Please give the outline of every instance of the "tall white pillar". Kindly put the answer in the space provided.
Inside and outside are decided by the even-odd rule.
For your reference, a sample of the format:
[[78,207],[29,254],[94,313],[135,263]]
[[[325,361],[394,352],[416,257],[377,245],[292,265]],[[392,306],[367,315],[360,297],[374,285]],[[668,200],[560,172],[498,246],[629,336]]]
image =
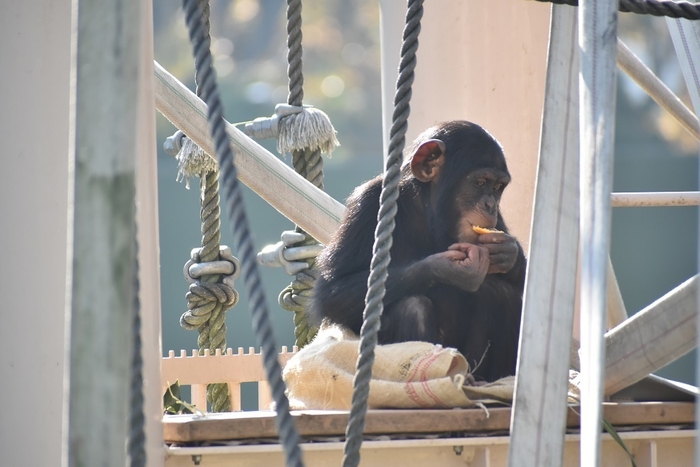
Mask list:
[[2,325],[0,329],[0,380],[2,384],[3,413],[0,419],[0,464],[9,467],[43,466],[48,467],[59,466],[61,461],[61,431],[62,427],[64,320],[66,269],[66,240],[71,19],[71,0],[3,0],[0,18],[0,62],[4,65],[0,78],[0,219],[0,289],[2,293]]

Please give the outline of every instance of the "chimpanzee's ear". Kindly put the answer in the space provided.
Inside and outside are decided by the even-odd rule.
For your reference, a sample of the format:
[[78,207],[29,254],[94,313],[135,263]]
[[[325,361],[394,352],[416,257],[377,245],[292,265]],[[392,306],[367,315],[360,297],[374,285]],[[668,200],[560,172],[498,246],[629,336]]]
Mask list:
[[438,177],[441,168],[444,163],[445,155],[445,145],[441,140],[435,139],[431,139],[421,144],[414,153],[411,160],[411,170],[415,178],[422,182],[428,182],[432,181]]

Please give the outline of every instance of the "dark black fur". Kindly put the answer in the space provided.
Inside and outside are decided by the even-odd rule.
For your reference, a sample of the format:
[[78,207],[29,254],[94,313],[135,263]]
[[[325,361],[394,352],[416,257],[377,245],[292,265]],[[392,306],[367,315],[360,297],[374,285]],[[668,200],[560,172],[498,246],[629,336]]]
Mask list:
[[[437,208],[434,212],[428,201],[430,186],[413,178],[409,162],[403,167],[389,273],[379,339],[380,343],[422,340],[457,348],[468,360],[473,369],[483,356],[483,361],[474,373],[477,378],[490,381],[515,373],[525,268],[525,259],[519,244],[516,265],[506,273],[488,274],[476,292],[469,292],[433,280],[421,261],[433,254],[444,251],[457,240],[449,233],[454,231],[457,188],[465,176],[476,169],[491,168],[508,173],[505,159],[498,143],[479,126],[462,121],[439,124],[431,133],[422,135],[413,145],[414,149],[427,139],[441,139],[446,146],[446,155],[437,189]],[[324,318],[343,325],[359,334],[361,326],[382,181],[381,175],[356,189],[348,199],[345,219],[329,245],[318,259],[322,274],[315,286],[311,314],[318,324]],[[499,210],[497,229],[508,232]]]

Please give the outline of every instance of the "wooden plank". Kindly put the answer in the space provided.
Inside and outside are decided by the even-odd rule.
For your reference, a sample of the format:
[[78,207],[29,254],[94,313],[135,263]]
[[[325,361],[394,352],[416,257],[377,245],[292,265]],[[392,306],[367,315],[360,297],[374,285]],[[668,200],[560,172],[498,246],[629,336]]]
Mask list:
[[[498,467],[506,465],[510,437],[504,436],[477,437],[457,435],[443,438],[422,437],[414,439],[376,439],[364,441],[362,451],[362,467],[383,467],[395,465],[409,465],[413,467]],[[250,467],[284,466],[284,452],[279,444],[246,445],[166,446],[166,467],[193,467],[193,459],[201,459],[201,465],[209,467],[229,467],[234,464]],[[693,465],[694,430],[665,430],[661,431],[639,431],[621,432],[620,436],[634,456],[637,467],[687,467]],[[343,444],[329,440],[321,443],[304,443],[302,447],[306,466],[333,466],[342,464]],[[610,435],[603,434],[603,467],[627,467],[631,465],[628,455]],[[580,436],[576,434],[566,435],[566,447],[563,467],[579,467]]]
[[553,6],[550,28],[550,44],[535,201],[521,333],[512,428],[513,436],[510,447],[509,466],[560,466],[563,458],[564,429],[568,383],[569,351],[571,347],[576,289],[579,214],[578,201],[578,75],[577,10],[564,6]]
[[[367,414],[365,434],[389,434],[444,433],[452,432],[465,433],[481,433],[508,432],[511,413],[510,407],[488,408],[488,413],[482,409],[396,410],[369,410]],[[165,441],[170,443],[265,438],[276,438],[275,413],[268,411],[207,414],[204,419],[191,415],[166,415],[163,420]],[[643,402],[639,403],[604,403],[604,418],[615,426],[656,425],[680,425],[694,423],[694,404],[687,402]],[[301,436],[343,436],[348,422],[348,411],[317,411],[292,411],[297,427]],[[571,428],[580,427],[578,406],[567,414],[567,426]]]

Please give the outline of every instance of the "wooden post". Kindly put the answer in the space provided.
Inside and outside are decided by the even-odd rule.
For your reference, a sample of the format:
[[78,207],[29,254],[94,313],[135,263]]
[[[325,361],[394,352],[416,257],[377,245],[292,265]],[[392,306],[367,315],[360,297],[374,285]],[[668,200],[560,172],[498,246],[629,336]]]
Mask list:
[[[667,18],[667,22],[675,48],[692,102],[696,113],[700,112],[700,83],[698,79],[697,73],[700,68],[700,28],[696,22],[691,21]],[[700,359],[696,357],[696,381],[700,381]],[[700,315],[700,306],[697,305],[700,301],[700,290],[696,295],[696,314]],[[700,465],[700,448],[696,448],[696,454],[695,461],[696,465]],[[700,420],[700,403],[696,403],[696,420]],[[700,334],[700,317],[696,320],[696,332]],[[697,261],[700,267],[700,256]]]
[[67,317],[70,321],[68,419],[66,466],[125,465],[127,458],[126,447],[133,320],[135,305],[136,256],[135,205],[135,155],[138,149],[138,111],[142,9],[139,2],[113,2],[108,0],[78,1],[74,4],[74,75],[72,132],[74,155],[74,217],[72,225],[72,276]]
[[[397,81],[403,30],[405,23],[405,18],[407,10],[407,0],[379,0],[380,15],[381,81],[382,114],[383,156],[383,162],[379,166],[379,159],[377,162],[378,170],[382,170],[388,157],[388,149],[390,141],[390,132],[394,107],[394,99]],[[425,8],[430,8],[429,3]]]
[[543,119],[528,268],[521,333],[514,406],[511,422],[511,439],[508,466],[562,466],[567,405],[569,350],[571,346],[577,270],[579,209],[578,202],[578,48],[576,40],[577,10],[566,6],[554,6],[552,12]]
[[161,331],[161,307],[158,194],[157,147],[155,120],[156,115],[153,80],[153,2],[136,2],[141,6],[140,25],[141,31],[138,85],[138,122],[136,126],[135,142],[137,147],[136,168],[136,214],[138,229],[139,294],[141,309],[141,327],[143,370],[143,387],[146,442],[146,459],[148,467],[160,467],[164,465],[162,416],[163,412],[163,393],[160,382],[162,354]]
[[0,258],[0,282],[3,293],[2,316],[3,323],[0,329],[0,375],[2,399],[5,403],[0,416],[0,464],[4,466],[28,466],[59,467],[61,460],[61,442],[64,360],[64,317],[66,282],[66,229],[68,206],[68,154],[71,23],[71,1],[34,0],[2,2],[0,17],[0,56],[5,70],[0,76],[0,132],[2,168],[0,172]]
[[581,0],[579,10],[579,44],[581,52],[579,85],[580,101],[580,172],[581,301],[581,465],[594,467],[600,465],[601,457],[600,447],[604,364],[605,360],[604,336],[606,321],[606,280],[610,235],[612,172],[614,137],[616,81],[617,3],[598,0]]

